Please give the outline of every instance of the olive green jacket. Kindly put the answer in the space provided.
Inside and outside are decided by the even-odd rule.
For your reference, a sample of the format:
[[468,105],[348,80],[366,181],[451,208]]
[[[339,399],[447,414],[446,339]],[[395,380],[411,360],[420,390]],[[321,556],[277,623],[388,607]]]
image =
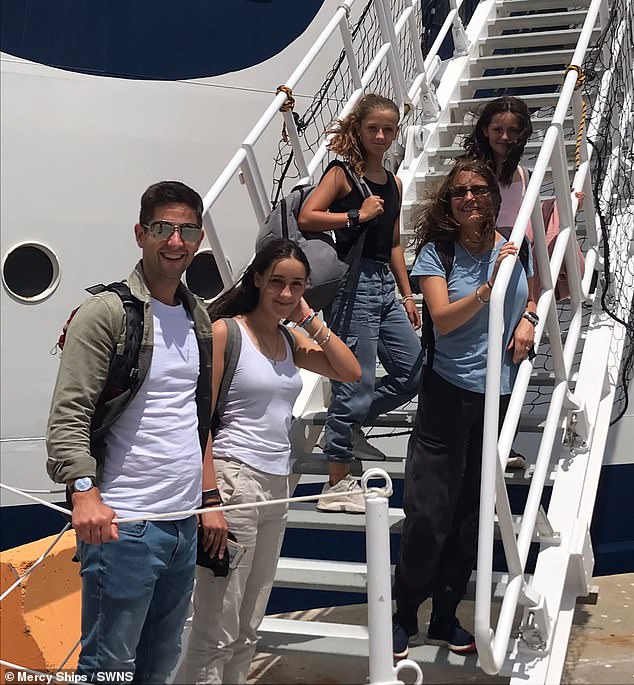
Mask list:
[[[122,353],[125,343],[125,313],[121,300],[117,294],[107,291],[91,297],[80,306],[69,324],[54,391],[47,429],[47,473],[56,482],[62,483],[89,476],[100,478],[104,455],[104,442],[91,436],[91,426],[98,401],[106,384],[110,362],[116,349]],[[212,335],[209,317],[202,303],[181,283],[175,295],[192,317],[199,349],[200,367],[196,395],[199,437],[203,453],[209,434],[211,415]],[[151,308],[151,296],[143,275],[142,262],[139,262],[127,280],[132,295],[143,303],[144,308],[142,341],[139,356],[139,372],[138,381],[133,388],[104,403],[100,434],[104,434],[123,412],[144,380],[150,367],[153,345],[153,320]]]

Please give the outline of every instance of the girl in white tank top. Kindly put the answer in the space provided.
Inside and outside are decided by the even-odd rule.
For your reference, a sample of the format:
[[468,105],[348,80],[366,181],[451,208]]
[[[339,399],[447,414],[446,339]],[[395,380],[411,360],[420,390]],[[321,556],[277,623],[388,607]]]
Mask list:
[[[239,324],[241,339],[240,357],[224,403],[219,408],[220,427],[203,458],[203,507],[287,498],[290,448],[289,434],[293,405],[301,389],[298,367],[335,379],[350,383],[359,379],[362,370],[352,352],[311,310],[303,298],[310,267],[303,252],[292,241],[275,239],[260,250],[237,283],[212,304],[209,311],[213,324],[213,401],[215,405],[224,371],[227,325],[221,317],[232,317]],[[182,679],[192,683],[245,683],[257,641],[257,630],[264,615],[273,580],[285,527],[287,503],[227,512],[208,512],[201,515],[202,546],[211,557],[224,555],[229,531],[245,551],[237,566],[224,577],[215,577],[210,569],[198,566],[192,627]],[[289,338],[279,329],[281,320],[294,321],[306,334],[291,328]]]

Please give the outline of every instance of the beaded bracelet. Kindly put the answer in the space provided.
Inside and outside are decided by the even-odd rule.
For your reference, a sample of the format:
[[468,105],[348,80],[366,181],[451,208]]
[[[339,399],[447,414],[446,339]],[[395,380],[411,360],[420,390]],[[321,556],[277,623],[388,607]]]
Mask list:
[[488,300],[483,300],[479,293],[479,289],[478,287],[475,291],[475,297],[478,302],[478,303],[483,304],[483,305],[488,303],[490,301]]
[[331,330],[328,330],[328,332],[323,341],[317,342],[316,340],[317,344],[318,344],[322,347],[329,342],[332,332]]
[[310,335],[310,340],[316,342],[316,339],[322,331],[325,326],[325,322],[321,322],[321,326],[319,328],[316,333],[311,336]]
[[299,327],[306,328],[307,325],[316,317],[316,313],[312,308],[309,312],[300,322],[296,323],[296,326]]

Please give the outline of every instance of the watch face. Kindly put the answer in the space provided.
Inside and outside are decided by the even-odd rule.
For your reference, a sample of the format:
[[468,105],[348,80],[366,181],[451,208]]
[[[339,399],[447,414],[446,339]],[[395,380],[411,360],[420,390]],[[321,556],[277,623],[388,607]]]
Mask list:
[[74,481],[73,486],[74,491],[83,492],[90,490],[93,486],[93,483],[91,477],[83,477]]

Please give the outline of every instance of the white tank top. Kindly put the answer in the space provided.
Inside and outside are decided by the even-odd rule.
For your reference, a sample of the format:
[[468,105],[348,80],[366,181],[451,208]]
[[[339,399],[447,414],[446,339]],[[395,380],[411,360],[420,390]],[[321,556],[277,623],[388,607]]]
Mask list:
[[286,354],[284,360],[275,363],[258,350],[241,323],[238,322],[242,340],[240,356],[225,402],[218,409],[220,428],[213,442],[213,457],[237,460],[265,473],[277,475],[287,475],[289,471],[290,443],[289,436],[293,405],[302,388],[302,382],[293,358],[292,350],[287,340],[283,338]]
[[192,322],[182,305],[171,307],[152,298],[153,327],[153,349],[150,369],[140,389],[107,436],[103,478],[100,488],[103,500],[121,516],[131,516],[145,512],[157,514],[194,509],[200,505],[202,473],[202,456],[197,427],[196,389],[199,372],[199,351]]

